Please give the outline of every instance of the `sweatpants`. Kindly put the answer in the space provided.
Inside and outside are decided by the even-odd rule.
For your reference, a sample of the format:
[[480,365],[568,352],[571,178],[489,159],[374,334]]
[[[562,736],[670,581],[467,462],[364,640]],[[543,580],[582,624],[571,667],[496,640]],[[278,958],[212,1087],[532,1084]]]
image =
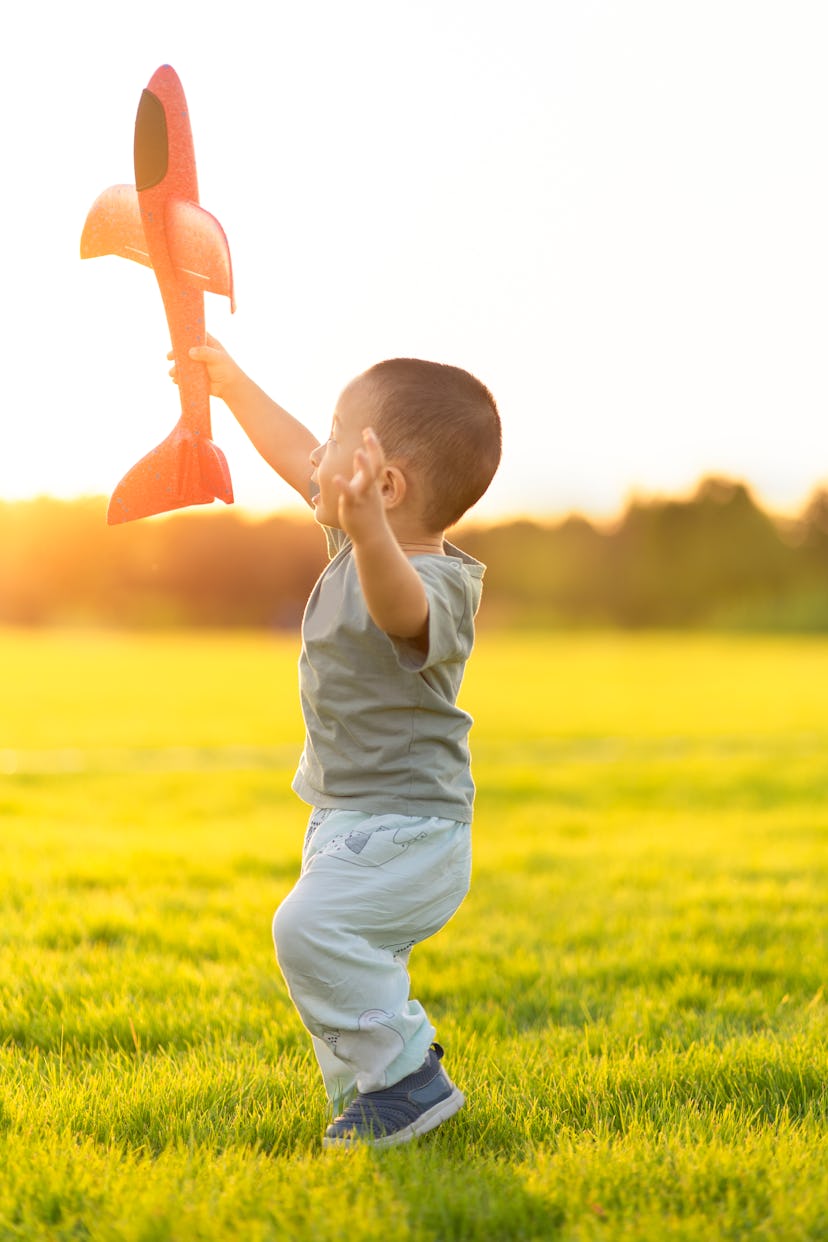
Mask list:
[[436,1032],[421,1004],[409,995],[408,959],[412,946],[439,931],[457,910],[469,888],[471,864],[471,825],[439,818],[417,818],[397,814],[373,815],[351,810],[325,809],[312,812],[304,843],[300,878],[274,914],[273,935],[277,958],[292,999],[311,1037],[328,1096],[337,1109],[356,1091],[371,1092],[394,1084],[421,1066]]

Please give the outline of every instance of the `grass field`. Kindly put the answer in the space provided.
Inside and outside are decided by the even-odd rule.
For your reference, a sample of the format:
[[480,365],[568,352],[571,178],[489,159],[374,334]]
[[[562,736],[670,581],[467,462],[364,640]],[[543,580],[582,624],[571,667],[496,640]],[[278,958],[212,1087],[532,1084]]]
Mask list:
[[273,963],[270,915],[296,875],[305,811],[288,789],[301,738],[295,688],[296,641],[258,635],[147,635],[0,633],[0,1239],[189,1240],[193,1239],[438,1240],[828,1239],[828,640],[737,637],[483,634],[462,699],[476,718],[473,747],[478,788],[473,892],[449,928],[412,955],[413,988],[435,1018],[450,1073],[467,1092],[468,1108],[424,1141],[387,1152],[322,1152],[325,1108],[309,1046]]

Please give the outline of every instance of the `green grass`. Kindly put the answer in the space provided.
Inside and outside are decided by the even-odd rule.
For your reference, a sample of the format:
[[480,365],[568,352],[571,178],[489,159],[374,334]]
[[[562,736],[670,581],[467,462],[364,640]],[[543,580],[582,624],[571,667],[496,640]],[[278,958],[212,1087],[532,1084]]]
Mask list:
[[273,961],[269,919],[297,871],[305,813],[287,788],[301,737],[295,690],[296,642],[259,635],[0,634],[0,1239],[187,1240],[191,1239],[442,1240],[825,1239],[828,1235],[828,704],[828,641],[664,636],[482,636],[463,695],[476,720],[473,749],[479,790],[472,894],[447,929],[412,956],[413,989],[434,1016],[451,1074],[467,1091],[468,1107],[427,1139],[389,1153],[322,1151],[325,1104],[307,1042]]

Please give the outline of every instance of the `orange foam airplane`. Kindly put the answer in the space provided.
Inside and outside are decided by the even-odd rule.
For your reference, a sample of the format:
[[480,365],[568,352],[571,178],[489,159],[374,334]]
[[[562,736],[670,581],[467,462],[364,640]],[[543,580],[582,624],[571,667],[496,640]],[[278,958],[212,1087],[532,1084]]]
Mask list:
[[141,96],[135,123],[134,152],[135,186],[116,185],[103,192],[93,204],[84,227],[81,242],[81,258],[115,254],[152,267],[157,278],[169,326],[181,403],[181,417],[171,434],[124,475],[111,497],[106,518],[111,525],[217,499],[233,503],[232,484],[225,456],[211,438],[208,374],[205,365],[189,359],[189,348],[205,343],[204,291],[227,295],[234,310],[231,260],[223,228],[212,215],[199,206],[194,151],[185,96],[177,74],[168,64],[157,69]]

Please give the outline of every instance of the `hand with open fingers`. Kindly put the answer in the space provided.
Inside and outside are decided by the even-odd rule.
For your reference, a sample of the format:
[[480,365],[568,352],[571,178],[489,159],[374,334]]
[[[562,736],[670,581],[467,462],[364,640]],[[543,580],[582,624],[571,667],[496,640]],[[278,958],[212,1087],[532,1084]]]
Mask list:
[[[210,382],[210,392],[212,396],[223,398],[242,372],[238,365],[217,339],[207,333],[204,345],[192,347],[189,351],[189,357],[206,365]],[[176,369],[174,365],[169,373],[173,380],[177,382]],[[169,360],[174,360],[174,355],[171,351],[167,356]]]
[[356,450],[353,461],[353,474],[350,480],[341,475],[335,476],[334,481],[339,490],[338,513],[341,527],[355,543],[373,534],[385,522],[385,511],[381,491],[381,482],[386,463],[385,455],[376,433],[369,427],[363,431],[363,448]]

